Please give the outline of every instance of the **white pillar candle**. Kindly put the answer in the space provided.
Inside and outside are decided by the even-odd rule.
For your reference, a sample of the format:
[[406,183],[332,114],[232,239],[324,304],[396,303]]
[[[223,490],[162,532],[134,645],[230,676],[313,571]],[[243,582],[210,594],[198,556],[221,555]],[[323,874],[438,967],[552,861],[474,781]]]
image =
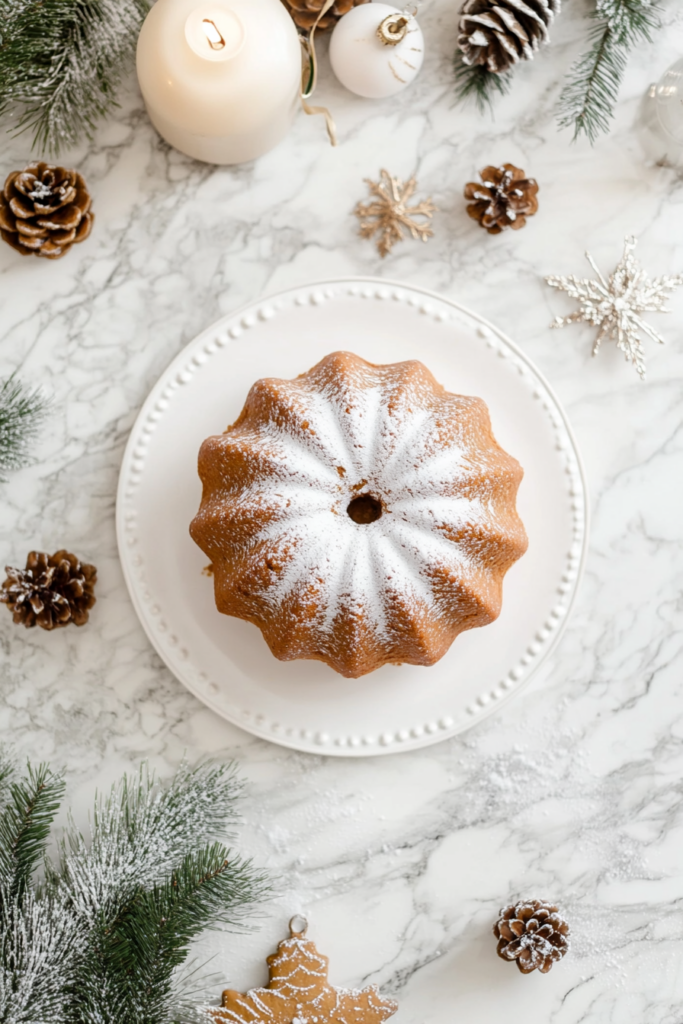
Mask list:
[[151,121],[162,136],[175,148],[197,159],[216,164],[237,164],[256,158],[280,142],[289,129],[298,107],[301,79],[301,50],[294,22],[279,0],[157,0],[144,22],[138,42],[137,55],[138,79]]

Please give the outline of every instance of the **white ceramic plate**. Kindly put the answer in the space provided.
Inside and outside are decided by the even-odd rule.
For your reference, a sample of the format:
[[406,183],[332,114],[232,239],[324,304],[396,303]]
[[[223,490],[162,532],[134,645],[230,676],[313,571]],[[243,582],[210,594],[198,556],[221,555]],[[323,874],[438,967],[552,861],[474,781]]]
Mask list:
[[[579,582],[587,537],[587,503],[581,460],[565,416],[547,382],[518,348],[486,321],[450,301],[423,290],[369,278],[324,282],[287,291],[223,318],[188,345],[171,364],[151,392],[136,421],[122,463],[117,504],[117,532],[122,563],[132,601],[151,642],[172,672],[201,700],[226,719],[263,738],[305,751],[355,757],[427,746],[465,729],[522,689],[560,636]],[[419,357],[450,392],[481,396],[489,406],[494,432],[501,446],[520,461],[525,471],[517,505],[529,536],[529,551],[506,575],[502,613],[496,623],[461,634],[445,657],[433,667],[387,666],[358,680],[344,679],[320,661],[279,662],[272,656],[256,625],[219,614],[214,605],[212,580],[202,573],[208,559],[191,540],[187,529],[200,503],[201,489],[196,468],[198,450],[205,437],[221,432],[238,416],[251,383],[263,376],[292,378],[338,348],[349,350],[376,364]]]

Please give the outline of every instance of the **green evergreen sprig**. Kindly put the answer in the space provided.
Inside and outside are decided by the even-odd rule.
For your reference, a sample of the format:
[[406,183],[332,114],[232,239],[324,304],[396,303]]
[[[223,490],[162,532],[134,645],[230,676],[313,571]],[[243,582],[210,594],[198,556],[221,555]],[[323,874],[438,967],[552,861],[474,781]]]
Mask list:
[[[574,139],[584,134],[593,145],[601,132],[608,132],[630,53],[635,47],[651,41],[660,24],[661,9],[655,0],[595,0],[595,6],[590,15],[592,26],[589,33],[589,49],[571,66],[559,107],[558,126],[574,128]],[[497,96],[508,92],[512,79],[512,73],[497,74],[480,65],[471,66],[464,63],[461,52],[457,49],[454,60],[455,83],[457,98],[474,100],[480,112],[492,107]]]
[[[163,787],[143,765],[137,776],[125,777],[105,796],[96,799],[87,839],[70,820],[53,860],[44,855],[63,790],[63,780],[43,765],[19,778],[0,755],[0,1023],[7,1024],[170,1024],[197,1019],[188,1001],[185,966],[192,942],[207,928],[237,924],[269,891],[268,880],[247,861],[233,854],[222,841],[232,837],[242,785],[232,766],[204,764],[192,769],[184,763],[168,785]],[[44,879],[36,880],[36,867],[44,857]],[[197,988],[196,977],[188,987]]]
[[512,78],[510,73],[499,74],[492,72],[483,64],[469,65],[463,59],[463,53],[457,49],[454,56],[454,72],[457,97],[461,100],[473,99],[478,110],[482,113],[488,108],[492,110],[496,95],[504,95],[509,91]]
[[0,749],[0,814],[4,810],[10,798],[9,784],[15,774],[15,765],[13,760],[8,756],[6,752]]
[[141,23],[151,4],[151,0],[0,0],[0,116],[12,115],[15,131],[29,130],[33,135],[34,147],[46,154],[53,154],[92,135],[98,122],[116,106],[115,93],[122,76],[131,64]]
[[74,981],[79,937],[63,907],[48,897],[39,897],[29,889],[21,900],[8,898],[0,883],[0,1020],[5,1024],[66,1024],[70,1019],[69,987]]
[[68,1005],[67,988],[73,978],[72,970],[77,937],[72,922],[52,897],[38,894],[33,877],[44,855],[50,831],[63,791],[63,780],[45,765],[35,769],[29,766],[26,777],[18,778],[13,761],[0,753],[0,1021],[21,1024],[63,1024]]
[[51,826],[64,794],[65,784],[61,776],[53,773],[47,764],[41,764],[37,769],[29,764],[26,777],[9,782],[9,798],[0,819],[0,877],[6,898],[21,900],[36,869],[43,859],[49,838]]
[[559,126],[574,128],[574,139],[584,134],[593,144],[601,133],[608,131],[627,64],[629,52],[638,45],[652,41],[654,32],[660,27],[660,8],[651,0],[599,0],[591,16],[595,22],[590,35],[590,47],[571,68],[560,106]]
[[49,410],[51,404],[39,388],[31,388],[12,375],[0,382],[0,481],[5,482],[5,478],[2,473],[22,468],[31,461],[31,447]]
[[147,891],[140,891],[102,938],[99,950],[104,974],[123,996],[117,1020],[143,1021],[147,1024],[165,1024],[169,1019],[175,1004],[184,1000],[171,972],[187,960],[191,942],[209,925],[235,924],[240,910],[252,904],[253,873],[248,863],[233,857],[222,844],[216,843],[196,853],[188,854],[180,866],[165,883]]

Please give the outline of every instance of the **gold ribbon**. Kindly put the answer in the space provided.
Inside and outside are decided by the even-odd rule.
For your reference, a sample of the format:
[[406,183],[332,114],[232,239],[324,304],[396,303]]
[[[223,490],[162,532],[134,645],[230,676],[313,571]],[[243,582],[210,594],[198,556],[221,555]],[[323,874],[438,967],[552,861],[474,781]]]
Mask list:
[[308,38],[300,36],[302,50],[307,59],[302,64],[301,102],[304,112],[308,115],[322,115],[325,119],[328,136],[333,147],[337,145],[337,139],[335,122],[330,112],[326,107],[309,105],[307,101],[312,95],[317,85],[318,67],[314,38],[316,30],[321,19],[332,6],[335,0],[325,0],[316,20],[311,29]]

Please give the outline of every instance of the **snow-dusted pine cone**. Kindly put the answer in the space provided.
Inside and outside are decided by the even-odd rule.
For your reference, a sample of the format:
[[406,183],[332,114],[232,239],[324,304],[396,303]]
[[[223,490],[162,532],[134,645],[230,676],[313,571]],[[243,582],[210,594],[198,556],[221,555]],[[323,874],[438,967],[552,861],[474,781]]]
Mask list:
[[548,41],[548,28],[555,15],[560,12],[561,0],[466,0],[460,14],[458,45],[463,54],[463,62],[468,65],[485,65],[488,71],[502,74],[519,61],[532,59],[539,46]]
[[0,589],[0,601],[6,603],[15,623],[29,627],[38,626],[47,630],[63,627],[71,623],[80,626],[88,622],[89,610],[95,603],[94,586],[98,575],[95,566],[80,562],[76,556],[63,549],[52,555],[33,551],[29,553],[25,570],[6,567],[7,576]]
[[497,952],[502,959],[516,962],[520,972],[527,974],[537,969],[546,974],[555,963],[562,959],[569,947],[568,937],[569,929],[567,922],[562,918],[556,906],[537,900],[520,902],[502,909],[499,918],[493,930],[498,941]]
[[[302,29],[309,31],[313,27],[324,4],[324,0],[282,0],[296,24]],[[336,0],[321,19],[315,32],[323,32],[334,26],[338,20],[355,6],[368,2],[368,0]]]
[[535,179],[526,177],[524,171],[511,164],[505,164],[499,167],[487,166],[481,172],[482,183],[470,182],[465,186],[464,195],[469,204],[467,208],[468,214],[490,233],[496,234],[507,228],[518,230],[525,226],[526,218],[535,214],[538,209],[537,195],[539,187]]
[[82,176],[78,172],[37,161],[23,170],[10,173],[0,194],[0,236],[10,245],[22,254],[32,254],[51,259],[59,258],[67,253],[73,244],[84,241],[90,233],[94,217],[90,211],[91,199]]

